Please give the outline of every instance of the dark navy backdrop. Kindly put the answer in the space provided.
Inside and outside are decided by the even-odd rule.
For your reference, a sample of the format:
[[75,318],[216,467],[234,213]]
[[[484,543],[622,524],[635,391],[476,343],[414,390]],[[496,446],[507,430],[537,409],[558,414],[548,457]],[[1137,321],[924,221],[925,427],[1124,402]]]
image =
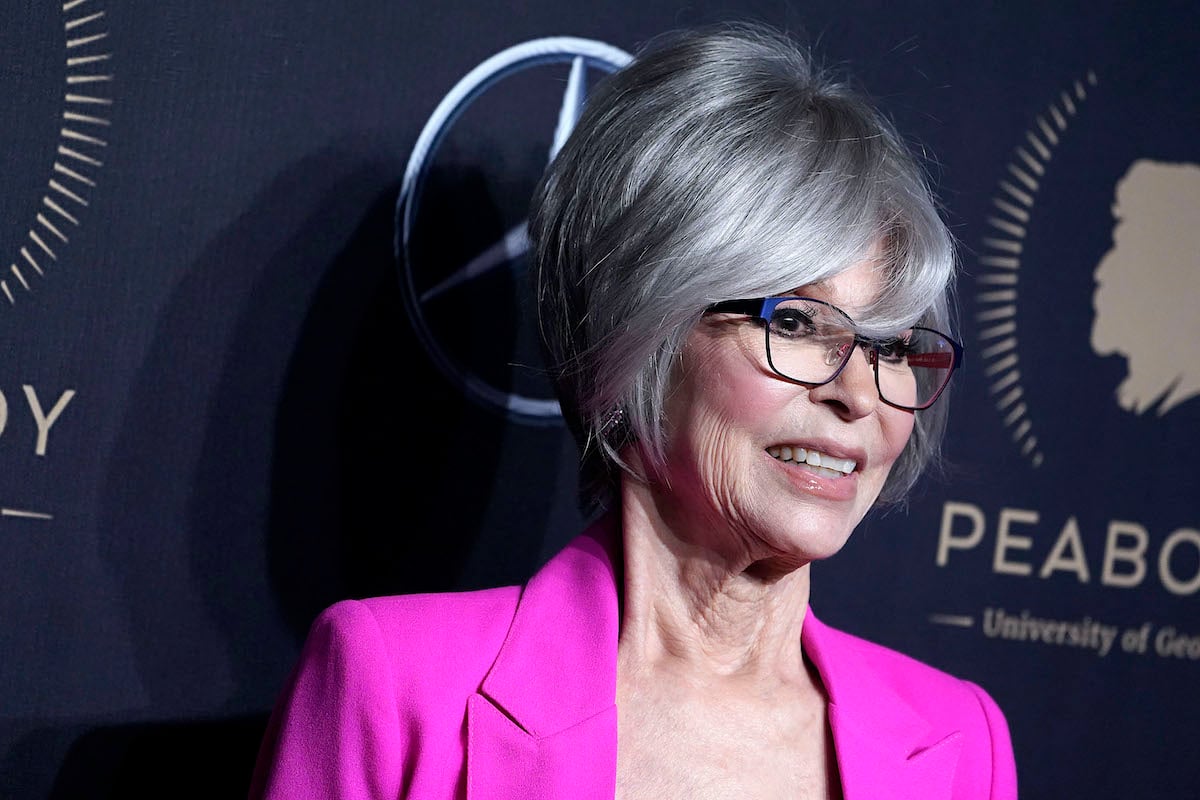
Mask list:
[[[1199,299],[1186,226],[1161,224],[1148,239],[1121,239],[1125,281],[1095,275],[1113,245],[1115,191],[1137,162],[1158,162],[1185,181],[1200,158],[1196,4],[812,2],[582,4],[540,2],[355,3],[351,12],[315,2],[123,4],[78,0],[60,5],[18,3],[0,34],[4,189],[0,193],[0,654],[0,796],[16,798],[163,795],[162,770],[214,796],[241,796],[264,722],[313,614],[340,597],[485,586],[521,580],[578,530],[571,441],[554,421],[494,410],[456,375],[530,401],[546,400],[523,312],[520,225],[530,190],[550,151],[569,67],[541,65],[497,82],[456,120],[430,159],[405,257],[394,255],[396,205],[409,158],[436,106],[475,66],[517,44],[550,36],[577,36],[624,50],[669,27],[748,16],[809,34],[829,60],[847,64],[925,154],[964,255],[959,306],[969,362],[955,387],[946,476],[923,483],[908,509],[872,516],[841,555],[815,568],[813,605],[825,619],[984,684],[1009,715],[1024,798],[1196,797],[1200,540],[1194,450],[1200,402],[1135,410],[1116,393],[1127,375],[1167,374],[1138,384],[1151,399],[1194,380],[1194,319],[1169,316],[1180,297]],[[1175,219],[1200,208],[1194,182],[1180,200],[1155,182],[1121,209],[1128,219]],[[1095,324],[1134,339],[1140,322],[1159,332],[1147,346],[1113,354],[1092,343]],[[496,267],[442,293],[438,283],[481,255]],[[483,342],[461,321],[483,310],[503,323]],[[489,248],[508,237],[508,257],[488,260]]]

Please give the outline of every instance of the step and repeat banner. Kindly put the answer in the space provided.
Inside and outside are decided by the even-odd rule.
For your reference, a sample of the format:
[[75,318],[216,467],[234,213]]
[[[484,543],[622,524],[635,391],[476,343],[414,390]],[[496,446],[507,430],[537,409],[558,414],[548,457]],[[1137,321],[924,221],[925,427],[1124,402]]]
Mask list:
[[214,796],[242,796],[268,713],[317,611],[340,598],[518,583],[578,532],[574,451],[540,367],[525,294],[525,213],[533,186],[563,131],[559,116],[649,37],[676,26],[749,18],[786,28],[856,75],[923,155],[963,255],[957,305],[967,364],[955,382],[945,468],[922,483],[906,508],[871,515],[840,555],[814,567],[813,606],[825,620],[980,683],[1000,702],[1012,729],[1023,798],[1200,797],[1200,479],[1189,458],[1200,438],[1200,150],[1200,6],[1182,3],[800,3],[362,2],[342,10],[311,0],[221,4],[70,2],[9,4],[0,31],[0,175],[0,798],[159,796],[163,770]]

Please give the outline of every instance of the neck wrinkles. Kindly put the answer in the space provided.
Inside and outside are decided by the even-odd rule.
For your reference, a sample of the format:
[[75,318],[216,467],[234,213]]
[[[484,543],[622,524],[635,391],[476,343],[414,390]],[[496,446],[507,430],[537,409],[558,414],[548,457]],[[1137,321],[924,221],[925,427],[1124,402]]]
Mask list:
[[753,554],[723,555],[683,540],[655,511],[653,505],[637,487],[622,491],[624,575],[619,653],[620,662],[642,669],[666,668],[702,677],[744,678],[775,683],[807,682],[810,676],[804,664],[800,636],[809,598],[809,564],[764,576]]

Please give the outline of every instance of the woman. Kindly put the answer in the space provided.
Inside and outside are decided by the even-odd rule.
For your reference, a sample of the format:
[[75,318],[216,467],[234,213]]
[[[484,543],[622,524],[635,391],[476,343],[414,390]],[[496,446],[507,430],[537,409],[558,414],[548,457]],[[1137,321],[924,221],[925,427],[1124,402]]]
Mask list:
[[731,26],[676,34],[657,41],[595,91],[573,134],[539,185],[530,222],[542,334],[565,416],[581,445],[583,498],[597,521],[523,586],[460,594],[379,598],[335,604],[315,623],[293,680],[272,719],[251,795],[278,798],[833,798],[1014,798],[1015,772],[1005,718],[983,690],[896,653],[823,626],[809,610],[809,565],[837,552],[875,501],[899,502],[937,450],[945,413],[944,389],[962,354],[946,331],[954,261],[951,241],[917,166],[891,125],[848,87],[822,75],[786,36],[756,28]]

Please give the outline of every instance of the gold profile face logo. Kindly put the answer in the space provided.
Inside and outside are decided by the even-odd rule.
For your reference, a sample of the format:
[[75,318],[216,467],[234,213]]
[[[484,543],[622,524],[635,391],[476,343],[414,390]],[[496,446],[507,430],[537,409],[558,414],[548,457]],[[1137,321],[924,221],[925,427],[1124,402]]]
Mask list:
[[1098,356],[1119,355],[1126,360],[1126,376],[1116,390],[1117,403],[1128,412],[1160,416],[1200,393],[1200,364],[1186,354],[1191,346],[1171,346],[1172,342],[1189,344],[1200,340],[1200,317],[1195,304],[1200,295],[1200,164],[1167,162],[1139,159],[1132,163],[1114,188],[1112,242],[1095,270],[1096,290],[1092,299],[1095,313],[1090,346]]
[[90,204],[89,196],[96,187],[99,173],[103,166],[111,120],[113,70],[106,26],[106,12],[93,0],[69,0],[60,7],[66,70],[62,96],[59,135],[45,188],[36,200],[32,218],[17,222],[28,226],[27,234],[19,238],[14,252],[0,255],[8,259],[8,267],[0,277],[0,304],[15,305],[23,294],[33,292],[38,284],[63,257]]

